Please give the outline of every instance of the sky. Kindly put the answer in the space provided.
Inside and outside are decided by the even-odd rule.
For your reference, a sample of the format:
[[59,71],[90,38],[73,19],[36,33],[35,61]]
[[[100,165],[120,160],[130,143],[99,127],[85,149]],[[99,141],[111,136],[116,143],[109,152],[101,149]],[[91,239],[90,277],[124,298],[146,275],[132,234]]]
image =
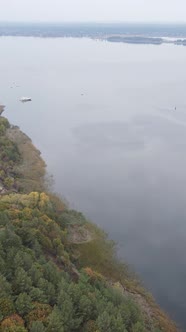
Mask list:
[[79,22],[92,22],[96,21],[109,22],[165,22],[186,22],[186,0],[0,0],[0,21],[17,21],[64,22],[70,22],[74,21]]

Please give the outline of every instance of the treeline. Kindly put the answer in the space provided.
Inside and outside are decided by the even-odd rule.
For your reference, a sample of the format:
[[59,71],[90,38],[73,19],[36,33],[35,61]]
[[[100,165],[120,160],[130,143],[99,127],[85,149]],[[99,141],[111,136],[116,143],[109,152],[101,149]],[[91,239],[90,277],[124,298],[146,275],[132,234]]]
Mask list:
[[20,174],[16,168],[17,164],[21,161],[21,156],[16,145],[13,141],[9,140],[7,136],[6,135],[6,130],[11,126],[6,118],[0,117],[0,192],[4,192],[11,190],[19,191],[19,186],[17,182],[17,180],[20,176]]

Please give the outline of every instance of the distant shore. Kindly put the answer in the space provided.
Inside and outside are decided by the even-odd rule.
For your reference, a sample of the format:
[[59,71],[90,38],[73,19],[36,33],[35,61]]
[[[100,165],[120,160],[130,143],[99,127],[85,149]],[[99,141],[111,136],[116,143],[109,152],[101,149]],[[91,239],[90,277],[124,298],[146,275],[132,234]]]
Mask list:
[[135,44],[149,44],[158,45],[165,44],[186,45],[186,24],[181,25],[171,24],[116,24],[96,23],[92,24],[74,23],[63,24],[31,23],[26,24],[20,23],[0,23],[0,37],[12,36],[13,37],[28,37],[51,38],[90,38],[95,40],[99,40],[111,42],[115,42]]

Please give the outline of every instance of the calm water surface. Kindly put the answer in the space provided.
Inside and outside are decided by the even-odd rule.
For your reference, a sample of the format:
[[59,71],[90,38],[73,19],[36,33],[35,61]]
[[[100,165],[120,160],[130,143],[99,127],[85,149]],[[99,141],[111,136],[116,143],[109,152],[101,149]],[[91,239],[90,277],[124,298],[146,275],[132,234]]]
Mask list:
[[[81,210],[89,218],[106,230],[111,238],[117,241],[120,256],[131,264],[162,306],[180,323],[186,327],[186,286],[186,143],[186,48],[172,45],[155,46],[151,45],[141,45],[113,44],[85,39],[47,39],[2,37],[0,41],[0,103],[6,104],[6,115],[12,123],[19,125],[32,139],[34,143],[41,151],[55,180],[55,190],[62,194],[70,203],[72,207]],[[20,96],[31,96],[33,101],[24,105],[19,102]]]

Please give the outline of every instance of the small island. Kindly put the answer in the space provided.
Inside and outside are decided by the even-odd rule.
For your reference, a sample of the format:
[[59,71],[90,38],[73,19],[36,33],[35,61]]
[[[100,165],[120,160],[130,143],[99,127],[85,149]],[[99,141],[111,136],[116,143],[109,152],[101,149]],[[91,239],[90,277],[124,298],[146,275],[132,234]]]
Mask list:
[[110,42],[114,42],[118,43],[119,42],[133,44],[149,44],[160,45],[165,41],[161,38],[150,37],[140,36],[111,36],[106,38],[106,40]]

